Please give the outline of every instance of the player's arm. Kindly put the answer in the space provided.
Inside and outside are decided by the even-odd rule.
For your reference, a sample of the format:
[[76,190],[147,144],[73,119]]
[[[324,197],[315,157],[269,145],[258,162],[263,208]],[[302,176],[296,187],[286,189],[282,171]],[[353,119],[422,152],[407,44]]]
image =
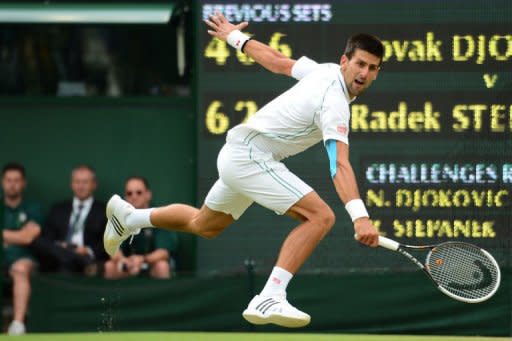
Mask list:
[[222,40],[227,42],[232,46],[240,50],[253,59],[259,64],[274,73],[281,74],[288,76],[292,76],[292,69],[296,61],[271,48],[267,45],[255,40],[251,39],[246,35],[240,31],[249,25],[246,21],[235,25],[231,23],[219,12],[214,15],[210,15],[209,20],[205,20],[206,24],[210,27],[209,34]]
[[243,52],[253,59],[258,63],[270,71],[277,74],[281,74],[292,77],[292,69],[296,62],[296,60],[290,58],[262,43],[256,40],[251,39],[244,45]]
[[354,172],[349,160],[349,148],[347,144],[336,140],[327,140],[326,145],[330,161],[331,174],[335,188],[340,198],[344,204],[354,224],[355,232],[359,241],[364,244],[374,247],[378,245],[378,232],[371,222],[363,202],[360,197],[356,179]]

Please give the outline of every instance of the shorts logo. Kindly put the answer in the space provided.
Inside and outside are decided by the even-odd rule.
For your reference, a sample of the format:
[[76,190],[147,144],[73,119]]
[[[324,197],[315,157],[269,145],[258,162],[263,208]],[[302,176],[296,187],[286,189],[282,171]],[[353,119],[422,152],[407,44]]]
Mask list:
[[346,125],[344,124],[340,124],[342,125],[337,126],[337,131],[343,135],[346,136],[348,133],[348,129]]

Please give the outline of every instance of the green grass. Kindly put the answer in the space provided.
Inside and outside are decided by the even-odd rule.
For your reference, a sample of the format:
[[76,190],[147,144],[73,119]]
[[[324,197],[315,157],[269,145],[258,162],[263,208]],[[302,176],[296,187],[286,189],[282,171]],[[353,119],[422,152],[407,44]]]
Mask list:
[[1,335],[0,340],[39,341],[58,341],[62,340],[77,341],[167,341],[175,340],[184,341],[277,341],[506,341],[511,341],[511,338],[499,337],[467,337],[445,336],[421,336],[399,335],[359,335],[337,334],[319,334],[275,333],[210,333],[184,332],[180,333],[176,332],[153,332],[149,333],[84,333],[34,334],[30,334],[14,338]]

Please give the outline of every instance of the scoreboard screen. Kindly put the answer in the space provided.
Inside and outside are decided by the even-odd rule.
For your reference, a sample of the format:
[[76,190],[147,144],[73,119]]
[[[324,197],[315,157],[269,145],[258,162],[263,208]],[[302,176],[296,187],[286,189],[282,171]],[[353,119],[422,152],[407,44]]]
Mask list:
[[[229,129],[246,120],[265,104],[293,85],[296,80],[269,72],[248,57],[207,34],[207,28],[202,19],[219,10],[233,23],[248,21],[247,34],[294,59],[306,56],[320,63],[339,63],[347,38],[355,33],[364,32],[379,36],[385,47],[384,61],[378,78],[368,90],[351,105],[350,138],[350,155],[361,193],[373,221],[382,234],[408,244],[422,244],[456,240],[474,243],[488,249],[503,267],[511,266],[512,190],[512,2],[507,0],[451,1],[362,0],[354,1],[285,2],[279,1],[199,1],[197,18],[197,43],[198,173],[198,202],[202,203],[210,187],[217,180],[216,158]],[[304,153],[285,160],[287,166],[315,189],[333,209],[337,217],[336,225],[303,267],[306,272],[372,271],[380,269],[409,269],[406,263],[383,250],[370,250],[353,241],[353,226],[331,182],[327,155],[321,143]],[[215,240],[199,241],[198,272],[226,272],[243,270],[245,261],[253,261],[258,269],[266,270],[273,266],[283,240],[296,223],[290,219],[279,216],[254,204],[242,218]]]

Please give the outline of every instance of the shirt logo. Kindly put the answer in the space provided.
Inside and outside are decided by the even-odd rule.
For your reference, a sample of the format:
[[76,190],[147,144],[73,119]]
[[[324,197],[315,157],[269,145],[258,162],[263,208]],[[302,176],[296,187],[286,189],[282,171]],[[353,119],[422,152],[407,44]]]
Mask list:
[[336,128],[338,132],[345,136],[349,135],[348,134],[348,127],[344,124],[340,124],[342,125],[337,126],[337,128]]
[[27,217],[28,218],[26,213],[22,211],[22,212],[19,213],[18,218],[18,223],[21,225],[27,221]]

